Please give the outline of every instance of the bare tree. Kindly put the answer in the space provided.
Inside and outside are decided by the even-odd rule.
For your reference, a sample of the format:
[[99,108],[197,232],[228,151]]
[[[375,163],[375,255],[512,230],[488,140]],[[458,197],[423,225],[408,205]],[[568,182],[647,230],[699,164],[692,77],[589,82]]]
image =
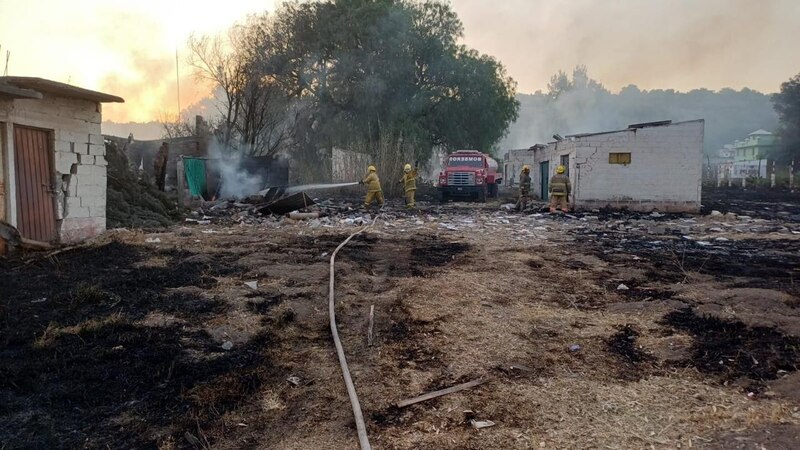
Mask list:
[[251,156],[275,156],[285,148],[291,137],[291,125],[290,102],[283,89],[265,70],[271,51],[271,45],[267,31],[271,18],[266,14],[247,17],[246,21],[233,27],[225,37],[219,36],[191,37],[189,41],[190,53],[189,62],[195,69],[196,76],[217,86],[222,93],[219,103],[222,120],[218,125],[217,133],[224,148],[231,152],[237,152]]

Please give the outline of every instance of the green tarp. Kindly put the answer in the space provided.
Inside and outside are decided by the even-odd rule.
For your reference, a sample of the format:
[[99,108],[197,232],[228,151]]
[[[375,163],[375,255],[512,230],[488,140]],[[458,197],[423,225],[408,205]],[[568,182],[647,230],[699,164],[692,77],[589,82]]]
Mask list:
[[192,197],[202,196],[205,192],[207,187],[206,172],[205,160],[201,159],[189,158],[184,157],[184,170],[189,190]]

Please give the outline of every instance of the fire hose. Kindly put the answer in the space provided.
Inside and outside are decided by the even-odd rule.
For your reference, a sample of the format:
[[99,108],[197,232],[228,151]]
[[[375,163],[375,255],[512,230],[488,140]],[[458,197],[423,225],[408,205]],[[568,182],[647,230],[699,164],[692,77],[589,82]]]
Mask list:
[[354,416],[361,450],[370,450],[371,448],[368,438],[365,424],[360,405],[350,373],[347,363],[342,344],[339,337],[336,323],[335,310],[334,269],[335,258],[337,254],[351,239],[365,231],[375,224],[380,215],[377,215],[371,224],[369,224],[352,234],[339,245],[331,255],[330,262],[329,303],[329,313],[330,327],[347,390]]

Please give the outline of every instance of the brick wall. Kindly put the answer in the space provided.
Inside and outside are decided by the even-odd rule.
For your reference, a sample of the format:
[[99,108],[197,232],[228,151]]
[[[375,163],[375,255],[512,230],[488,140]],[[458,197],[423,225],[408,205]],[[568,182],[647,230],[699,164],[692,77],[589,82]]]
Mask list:
[[15,202],[16,184],[13,161],[13,124],[51,130],[54,153],[53,163],[56,191],[56,217],[61,241],[67,243],[80,241],[102,233],[106,225],[106,170],[105,147],[100,127],[101,119],[101,106],[96,102],[45,95],[42,100],[17,100],[0,102],[0,122],[5,123],[4,163],[6,167],[6,204],[10,205],[5,215],[8,221],[15,225],[16,219],[16,206]]

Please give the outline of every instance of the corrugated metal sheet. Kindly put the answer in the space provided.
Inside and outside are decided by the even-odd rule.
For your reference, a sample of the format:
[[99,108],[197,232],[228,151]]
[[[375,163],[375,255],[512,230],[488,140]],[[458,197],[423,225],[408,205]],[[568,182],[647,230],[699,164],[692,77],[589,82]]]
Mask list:
[[52,161],[53,156],[50,143],[50,132],[43,130],[14,125],[14,146],[17,195],[17,228],[23,237],[42,242],[51,242],[57,240]]

